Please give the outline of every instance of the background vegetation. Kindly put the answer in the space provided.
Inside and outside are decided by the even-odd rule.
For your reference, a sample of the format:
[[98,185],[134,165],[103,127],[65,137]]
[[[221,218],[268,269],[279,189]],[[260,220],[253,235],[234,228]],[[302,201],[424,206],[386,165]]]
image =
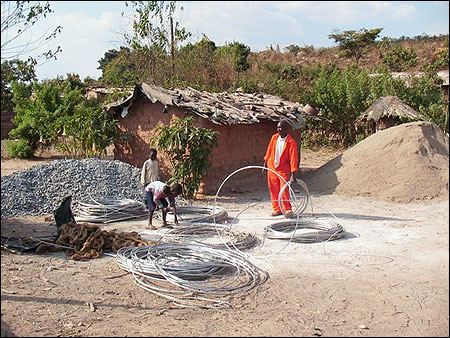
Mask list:
[[[85,99],[87,86],[128,87],[144,82],[169,88],[188,86],[212,92],[242,90],[248,93],[262,92],[277,95],[284,99],[304,104],[309,103],[319,108],[322,119],[308,120],[303,140],[303,147],[319,145],[350,146],[367,136],[355,127],[355,119],[381,96],[392,95],[397,96],[421,113],[421,119],[433,121],[448,133],[448,101],[443,96],[437,71],[449,68],[449,35],[390,38],[378,39],[383,28],[378,28],[330,32],[329,38],[335,41],[338,46],[331,48],[317,48],[292,44],[281,51],[279,46],[270,46],[262,52],[252,53],[246,44],[235,41],[219,46],[206,36],[195,42],[190,39],[190,33],[174,20],[175,2],[145,1],[131,1],[129,6],[134,15],[133,30],[124,33],[124,44],[118,49],[109,49],[98,62],[103,75],[97,80],[88,78],[81,82],[76,75],[68,74],[67,78],[37,83],[34,72],[35,60],[21,61],[13,59],[2,62],[2,110],[16,109],[17,115],[14,121],[17,127],[10,134],[10,138],[21,140],[11,148],[19,156],[31,156],[39,147],[54,145],[74,156],[101,156],[117,137],[114,130],[114,122],[105,112],[101,102]],[[419,71],[424,75],[406,80],[393,77],[391,72]]]

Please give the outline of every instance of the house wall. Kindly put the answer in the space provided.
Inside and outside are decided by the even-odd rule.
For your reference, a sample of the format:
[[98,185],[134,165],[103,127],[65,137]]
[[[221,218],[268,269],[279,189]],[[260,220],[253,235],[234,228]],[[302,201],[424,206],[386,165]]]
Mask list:
[[1,138],[2,140],[7,138],[8,136],[9,131],[15,127],[14,123],[12,121],[16,114],[15,112],[11,111],[10,112],[2,111],[1,114]]
[[449,101],[449,85],[442,85],[441,87],[443,92],[444,100]]
[[[208,160],[212,164],[200,186],[200,193],[215,194],[222,183],[231,173],[240,168],[252,165],[262,166],[264,162],[263,158],[270,138],[276,131],[276,122],[265,120],[257,124],[223,125],[217,125],[206,119],[194,115],[194,125],[218,131],[218,146],[214,148]],[[149,155],[149,141],[153,128],[160,122],[168,125],[174,117],[182,118],[186,116],[185,111],[171,106],[168,113],[163,113],[164,106],[160,102],[152,103],[145,97],[139,97],[130,108],[128,115],[124,118],[118,117],[119,127],[122,131],[126,131],[134,138],[126,145],[116,144],[114,152],[114,158],[125,162],[140,168]],[[235,174],[221,188],[222,192],[231,190],[240,191],[251,190],[254,185],[266,184],[266,177],[261,174],[261,169],[248,169]],[[169,162],[162,149],[157,149],[160,162],[162,180],[167,180],[170,176],[170,169]],[[293,131],[288,131],[296,140],[300,149],[301,136],[300,131]]]

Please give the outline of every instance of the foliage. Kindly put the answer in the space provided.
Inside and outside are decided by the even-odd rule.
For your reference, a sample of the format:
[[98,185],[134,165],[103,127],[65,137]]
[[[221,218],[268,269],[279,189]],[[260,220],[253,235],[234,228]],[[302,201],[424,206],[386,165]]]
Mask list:
[[[59,107],[63,106],[59,93],[60,87],[56,85],[34,83],[33,88],[34,98],[31,97],[31,89],[17,82],[13,84],[13,90],[16,115],[13,120],[16,127],[10,131],[9,138],[26,139],[34,154],[40,144],[48,145],[55,140],[62,128],[60,119],[62,115]],[[70,101],[65,102],[70,105]]]
[[381,52],[380,58],[389,68],[392,71],[400,72],[411,68],[417,65],[418,60],[416,52],[411,48],[409,50],[397,44],[395,46],[390,38],[383,38],[383,42],[380,46]]
[[330,137],[334,137],[336,141],[341,142],[346,146],[351,145],[355,140],[355,132],[354,123],[356,119],[368,106],[367,99],[369,95],[369,80],[367,71],[354,66],[342,70],[336,69],[330,71],[324,68],[315,82],[313,104],[321,108],[322,116],[331,121],[331,124],[323,123],[322,126]]
[[[133,31],[131,35],[127,33],[124,34],[125,42],[134,50],[141,51],[145,56],[147,62],[146,67],[149,71],[146,81],[153,80],[158,73],[162,70],[164,75],[174,75],[175,55],[176,45],[181,43],[187,39],[191,34],[177,22],[173,20],[174,14],[176,10],[176,1],[131,1],[130,3],[134,10]],[[126,2],[127,7],[129,2]],[[165,77],[158,79],[161,80]]]
[[[173,20],[174,13],[176,9],[176,1],[130,1],[131,5],[137,14],[133,22],[133,35],[125,34],[126,41],[134,48],[138,49],[144,47],[156,46],[168,54],[170,50],[171,46],[170,32],[171,28],[171,20]],[[177,22],[175,22],[174,31],[174,38],[176,42],[184,42],[191,34]]]
[[201,40],[195,44],[189,43],[178,50],[176,61],[176,79],[174,79],[174,84],[181,84],[185,83],[193,87],[200,89],[213,88],[220,83],[220,79],[217,77],[218,61],[216,57],[216,52],[217,48],[214,42],[209,39],[204,35]]
[[2,62],[1,67],[1,111],[13,111],[13,104],[12,100],[13,96],[11,85],[13,81],[30,84],[36,78],[35,71],[35,63],[33,60],[25,61],[17,59],[11,60],[6,60]]
[[445,43],[445,47],[438,50],[433,57],[432,64],[438,69],[448,69],[449,65],[449,38],[447,35]]
[[16,140],[7,140],[7,148],[8,156],[12,158],[30,158],[33,156],[33,152],[31,148],[28,144],[27,140],[23,139],[20,139]]
[[[85,88],[77,76],[68,74],[67,80],[58,79],[40,83],[35,82],[32,88],[18,82],[13,82],[13,90],[16,115],[13,120],[16,127],[10,131],[9,137],[26,140],[33,154],[40,147],[47,147],[53,145],[62,144],[61,148],[71,155],[82,156],[94,156],[105,153],[106,147],[113,143],[115,135],[115,124],[109,115],[104,112],[97,101],[89,101],[84,97]],[[33,90],[33,97],[30,95]]]
[[329,35],[329,38],[334,40],[335,42],[339,44],[341,50],[347,55],[355,58],[356,63],[358,64],[366,49],[371,45],[375,43],[375,40],[379,35],[383,29],[382,28],[368,29],[363,28],[357,32],[358,31],[353,30],[348,30],[341,33],[337,30],[334,30],[332,34]]
[[421,119],[434,122],[444,130],[448,130],[448,104],[443,101],[436,71],[431,69],[424,75],[420,77],[413,77],[409,79],[394,78],[386,68],[376,76],[370,76],[367,71],[355,66],[350,66],[341,70],[323,67],[318,77],[314,81],[314,87],[308,102],[320,108],[322,120],[306,120],[307,128],[305,144],[311,145],[315,144],[326,145],[331,142],[337,145],[351,146],[362,138],[355,126],[356,119],[372,104],[379,98],[385,96],[396,96],[421,113]]
[[115,89],[110,92],[107,93],[105,98],[103,102],[103,104],[109,104],[115,102],[122,101],[130,95],[130,92],[125,89]]
[[145,59],[139,55],[141,54],[136,51],[130,51],[126,49],[123,49],[118,56],[106,64],[101,77],[100,80],[104,85],[119,86],[130,86],[145,81],[146,73]]
[[150,140],[151,145],[163,150],[168,156],[173,172],[173,176],[170,181],[176,181],[182,183],[184,197],[189,198],[194,197],[198,190],[203,176],[205,176],[210,165],[208,158],[212,151],[213,147],[217,146],[217,136],[218,132],[207,129],[194,126],[192,117],[187,117],[183,119],[174,119],[170,127],[159,123],[155,128],[153,135]]
[[300,48],[299,46],[295,44],[292,44],[284,48],[286,52],[294,54],[298,54],[296,53],[300,52]]
[[246,71],[250,66],[248,59],[250,52],[250,48],[244,44],[239,42],[235,42],[222,46],[217,49],[216,53],[218,58],[223,58],[232,64],[233,69],[237,72],[237,82],[239,81],[239,77],[240,73]]
[[[53,12],[48,1],[44,5],[37,1],[1,1],[1,7],[2,13],[1,26],[2,38],[1,47],[2,59],[12,59],[17,58],[39,48],[47,43],[51,38],[55,38],[62,30],[62,26],[57,26],[50,34],[41,36],[39,38],[29,41],[25,47],[23,44],[14,45],[14,41],[31,28],[35,23]],[[54,50],[49,50],[41,54],[38,58],[44,57],[47,59],[56,58],[56,54],[61,51],[59,46]]]
[[111,49],[106,52],[105,51],[104,57],[99,60],[98,59],[99,67],[96,68],[103,71],[101,72],[103,73],[107,64],[118,57],[121,53],[122,52],[128,53],[130,52],[129,48],[127,48],[122,46],[121,45],[120,50]]
[[56,148],[74,157],[81,158],[106,156],[106,151],[107,147],[115,142],[116,138],[116,127],[115,122],[109,113],[94,101],[84,101],[75,108],[74,115],[67,118],[64,124],[64,134],[58,141]]

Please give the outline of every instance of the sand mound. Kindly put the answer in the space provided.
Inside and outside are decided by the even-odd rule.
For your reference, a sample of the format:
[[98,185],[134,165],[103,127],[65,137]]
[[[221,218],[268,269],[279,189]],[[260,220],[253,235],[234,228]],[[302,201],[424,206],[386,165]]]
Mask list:
[[369,196],[380,199],[401,202],[406,202],[417,200],[449,198],[449,140],[443,131],[432,123],[424,122],[413,122],[404,124],[377,132],[311,173],[305,175],[304,180],[312,192],[323,192],[354,196]]

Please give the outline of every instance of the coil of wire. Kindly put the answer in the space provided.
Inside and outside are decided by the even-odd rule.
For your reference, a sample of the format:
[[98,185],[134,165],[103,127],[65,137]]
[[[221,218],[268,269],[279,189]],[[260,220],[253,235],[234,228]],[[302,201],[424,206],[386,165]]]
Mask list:
[[[231,231],[230,227],[223,224],[219,224],[199,222],[193,223],[184,223],[174,227],[165,233],[168,237],[172,237],[178,240],[187,240],[219,248],[225,249],[248,250],[256,247],[261,244],[261,240],[255,235],[248,233]],[[208,239],[219,237],[222,241],[220,243],[212,244]]]
[[129,247],[120,249],[115,257],[119,267],[132,273],[138,286],[172,301],[177,305],[183,307],[230,307],[231,303],[223,297],[249,291],[264,283],[269,277],[268,273],[250,262],[243,256],[229,250],[225,250],[206,245],[195,243],[161,243],[151,247]]
[[[343,227],[339,224],[331,224],[320,220],[308,218],[301,218],[299,219],[275,223],[265,227],[264,230],[264,236],[270,239],[274,239],[289,240],[293,242],[304,243],[310,243],[334,240],[343,236]],[[301,231],[304,229],[313,229],[318,231],[307,232]]]
[[74,213],[75,219],[82,222],[103,223],[108,223],[142,217],[148,215],[143,203],[132,199],[125,199],[107,198],[96,200],[91,198],[91,202],[80,202]]
[[[308,205],[312,205],[311,199],[309,191],[305,182],[300,179],[296,179],[288,182],[281,187],[278,197],[278,202],[281,206],[283,201],[282,197],[286,189],[288,190],[289,194],[289,201],[292,206],[292,210],[295,215],[301,215],[307,209]],[[286,211],[283,209],[282,211],[284,215]]]
[[[191,206],[183,206],[177,207],[177,213],[178,219],[180,223],[208,222],[215,222],[219,223],[224,221],[228,216],[227,211],[223,208],[217,206],[213,207],[207,206],[197,206],[193,205]],[[168,221],[172,221],[173,215],[169,214],[167,218]],[[160,218],[160,213],[156,217]]]

